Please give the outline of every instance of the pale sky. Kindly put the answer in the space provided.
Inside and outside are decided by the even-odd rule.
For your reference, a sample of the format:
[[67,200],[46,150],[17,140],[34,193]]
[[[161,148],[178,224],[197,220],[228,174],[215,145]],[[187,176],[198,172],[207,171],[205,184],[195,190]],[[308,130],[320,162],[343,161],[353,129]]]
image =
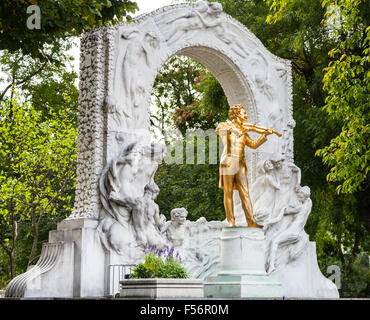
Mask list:
[[140,14],[152,11],[161,7],[169,5],[174,1],[170,0],[136,0],[137,5],[138,4],[140,11],[139,9],[138,14]]

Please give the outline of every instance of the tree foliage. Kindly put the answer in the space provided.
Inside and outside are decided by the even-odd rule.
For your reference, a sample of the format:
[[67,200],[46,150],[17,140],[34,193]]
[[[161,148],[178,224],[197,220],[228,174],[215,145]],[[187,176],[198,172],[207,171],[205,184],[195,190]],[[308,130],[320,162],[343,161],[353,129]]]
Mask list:
[[[327,93],[324,108],[330,117],[336,120],[341,126],[341,132],[331,140],[330,144],[319,150],[317,154],[323,157],[323,161],[331,167],[327,180],[339,183],[337,191],[345,193],[352,193],[369,187],[370,133],[370,73],[369,69],[370,61],[370,10],[368,6],[364,6],[362,1],[323,1],[323,7],[336,6],[337,11],[331,10],[326,12],[326,24],[334,18],[339,20],[337,26],[333,28],[332,34],[338,41],[337,46],[328,52],[331,60],[325,70],[325,75],[323,79],[323,88]],[[333,18],[335,13],[339,16]]]
[[206,89],[212,86],[216,88],[216,96],[219,97],[219,91],[223,92],[220,85],[205,67],[195,60],[185,57],[173,57],[163,65],[154,83],[152,94],[154,101],[155,108],[151,115],[151,123],[159,129],[163,135],[168,127],[173,126],[180,131],[182,136],[185,136],[187,130],[196,128],[206,130],[214,127],[221,116],[225,114],[225,105],[226,99],[222,99],[216,103],[212,97],[214,91]]
[[43,112],[44,117],[48,117],[48,113],[50,109],[57,110],[64,109],[70,112],[71,117],[77,120],[78,91],[75,85],[78,75],[72,68],[73,57],[66,53],[71,47],[71,43],[64,43],[59,48],[50,48],[47,53],[51,60],[45,61],[41,61],[25,55],[20,51],[12,53],[7,50],[3,50],[0,54],[0,69],[4,77],[0,82],[3,87],[0,97],[0,101],[8,98],[12,98],[14,90],[18,91],[24,101],[29,101],[34,107]]
[[[314,1],[311,6],[322,6],[321,10],[317,8],[321,13],[320,28],[327,44],[323,53],[325,58],[321,76],[323,84],[318,87],[324,100],[321,109],[327,113],[326,117],[335,122],[339,129],[337,133],[331,135],[331,139],[317,151],[317,155],[321,156],[325,164],[331,167],[327,177],[329,181],[338,182],[337,191],[345,193],[353,193],[368,187],[369,131],[369,52],[370,30],[369,26],[370,10],[365,1],[358,0],[354,1],[338,0],[336,1]],[[302,1],[273,0],[267,1],[270,6],[270,13],[267,17],[267,21],[274,24],[289,21],[293,16],[310,17],[310,11],[302,5]],[[311,40],[311,42],[317,45],[317,41]],[[314,26],[318,26],[318,20]]]
[[43,114],[28,103],[21,103],[16,97],[11,100],[2,102],[0,108],[0,156],[1,160],[0,169],[0,245],[8,255],[11,268],[11,277],[15,277],[15,253],[20,225],[27,223],[31,224],[33,245],[29,254],[29,264],[31,264],[36,256],[39,244],[39,229],[41,221],[45,216],[58,214],[58,210],[66,213],[70,207],[70,202],[74,199],[70,191],[74,189],[75,179],[76,149],[77,131],[68,113],[63,110],[56,111],[49,109],[49,119],[43,120]]
[[[85,30],[101,26],[109,22],[115,23],[122,20],[125,16],[130,22],[131,18],[129,13],[134,13],[138,8],[136,2],[125,0],[62,0],[58,1],[42,0],[2,0],[0,8],[0,50],[8,49],[11,53],[20,50],[26,55],[36,58],[42,59],[46,57],[45,53],[43,50],[45,44],[52,45],[58,44],[61,40],[65,40],[70,37],[79,35]],[[36,5],[40,8],[41,14],[41,28],[29,30],[27,26],[27,20],[30,16],[27,12],[27,8],[32,5]]]

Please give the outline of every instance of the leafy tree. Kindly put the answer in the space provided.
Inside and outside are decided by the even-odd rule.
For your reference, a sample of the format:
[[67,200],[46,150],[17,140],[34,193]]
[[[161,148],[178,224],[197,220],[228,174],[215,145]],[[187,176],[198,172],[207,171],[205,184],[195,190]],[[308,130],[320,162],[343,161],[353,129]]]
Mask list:
[[[352,193],[368,187],[369,181],[367,176],[369,169],[368,163],[369,153],[369,74],[368,70],[369,64],[369,56],[370,28],[368,27],[370,19],[370,10],[366,2],[360,0],[354,1],[339,0],[335,1],[316,1],[316,6],[322,5],[322,30],[328,40],[330,47],[325,50],[327,57],[322,78],[323,84],[319,89],[328,95],[322,105],[330,119],[334,120],[341,129],[330,141],[327,146],[319,149],[317,154],[323,157],[324,162],[332,167],[327,180],[340,183],[337,188],[337,192]],[[303,1],[272,0],[268,2],[270,6],[270,14],[266,20],[275,23],[291,19],[292,15],[309,12],[301,6]],[[300,6],[301,10],[297,10]]]
[[186,164],[182,165],[174,164],[161,164],[156,172],[155,180],[161,190],[156,201],[160,208],[161,212],[170,218],[170,211],[175,208],[184,207],[188,210],[188,219],[194,221],[201,217],[206,217],[208,221],[213,220],[223,220],[225,217],[223,205],[223,194],[222,190],[218,188],[218,165],[209,164]]
[[369,70],[370,60],[370,8],[362,1],[323,1],[323,7],[336,6],[337,11],[327,9],[326,20],[327,25],[335,12],[340,15],[334,18],[340,23],[332,31],[333,36],[337,39],[337,46],[328,52],[331,60],[325,69],[324,84],[323,88],[328,94],[324,108],[330,117],[336,120],[341,126],[341,132],[331,140],[329,145],[319,150],[317,154],[323,157],[323,161],[331,167],[327,180],[339,183],[336,191],[346,193],[353,193],[359,190],[366,190],[370,184],[370,180],[368,175],[370,168],[369,164],[370,154],[370,92],[370,74]]
[[[43,59],[47,59],[47,56],[43,50],[45,44],[54,45],[58,45],[60,41],[75,36],[79,36],[85,30],[101,26],[109,22],[115,23],[122,20],[124,16],[128,21],[132,21],[129,13],[134,13],[138,8],[136,2],[125,0],[63,0],[59,1],[41,0],[3,0],[0,7],[0,50],[8,49],[11,53],[19,50],[33,58]],[[41,28],[30,30],[27,25],[27,19],[32,18],[31,14],[27,14],[27,8],[32,5],[37,5],[41,13]]]
[[0,166],[0,245],[9,257],[11,279],[15,276],[15,254],[19,228],[23,224],[29,223],[32,228],[32,245],[28,260],[28,264],[32,263],[36,257],[39,241],[40,225],[43,218],[48,215],[56,215],[58,211],[68,212],[72,198],[71,189],[74,190],[75,180],[76,150],[77,130],[67,111],[59,110],[57,114],[54,110],[50,109],[48,119],[43,120],[43,114],[28,103],[22,104],[16,98],[0,103],[0,156],[2,160]]
[[[57,103],[61,108],[65,102],[63,96],[71,96],[75,102],[74,112],[77,110],[77,99],[78,92],[74,84],[78,74],[72,70],[73,57],[66,52],[72,48],[72,43],[63,42],[60,46],[46,49],[49,59],[44,61],[26,55],[21,51],[11,52],[4,50],[0,52],[0,69],[4,76],[0,81],[4,87],[0,93],[0,101],[12,97],[12,88],[17,90],[25,100],[29,100],[34,99],[35,106],[41,109],[45,109],[45,114],[47,114],[49,104],[53,103],[55,107]],[[47,101],[46,96],[53,100]]]
[[[71,66],[72,58],[66,52],[70,47],[70,43],[63,43],[61,49],[48,54],[53,58],[53,62],[43,62],[25,55],[20,51],[11,53],[6,50],[2,51],[0,55],[1,70],[5,76],[3,82],[11,84],[4,87],[2,103],[10,105],[14,99],[14,87],[21,92],[18,101],[18,105],[31,105],[37,113],[40,124],[49,121],[65,123],[77,130],[77,117],[78,91],[75,84],[77,77]],[[47,214],[42,216],[38,224],[38,228],[34,228],[31,219],[22,219],[17,222],[17,233],[13,258],[14,262],[13,273],[24,272],[28,266],[36,261],[41,249],[40,244],[48,239],[49,230],[55,229],[57,223],[69,214],[73,204],[75,189],[74,191],[74,179],[63,192],[64,196],[57,199],[52,205],[57,210],[54,215]],[[0,273],[0,287],[5,287],[11,273],[10,263],[3,259],[7,254],[0,256],[2,267]],[[12,122],[12,112],[10,108],[10,113],[5,114],[6,119],[2,118],[2,123]],[[6,173],[12,168],[3,162],[2,170]],[[35,239],[35,231],[38,239],[36,246],[30,239]],[[57,172],[53,172],[56,178],[48,177],[50,181],[58,179]],[[69,168],[72,177],[74,174],[75,168],[73,166]],[[8,225],[3,231],[8,234],[11,230]],[[61,117],[58,121],[59,114]],[[4,250],[0,249],[3,254]]]
[[204,106],[203,92],[205,91],[204,86],[209,85],[203,78],[211,78],[210,73],[199,63],[187,57],[173,57],[162,67],[155,81],[153,88],[152,95],[156,109],[151,113],[151,123],[159,129],[163,136],[167,127],[175,126],[181,133],[184,138],[187,130],[197,128],[204,129],[213,128],[217,119],[212,112],[212,111]]

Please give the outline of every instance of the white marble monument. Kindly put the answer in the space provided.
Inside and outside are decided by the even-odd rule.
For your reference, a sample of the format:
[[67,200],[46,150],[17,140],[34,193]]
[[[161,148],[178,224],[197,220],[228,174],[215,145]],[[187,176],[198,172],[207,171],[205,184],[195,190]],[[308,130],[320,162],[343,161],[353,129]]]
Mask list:
[[[113,27],[103,27],[83,33],[81,41],[78,123],[79,128],[76,193],[73,213],[50,232],[49,241],[44,247],[39,261],[33,268],[12,280],[7,287],[6,297],[90,297],[107,295],[107,266],[117,264],[134,264],[142,260],[145,248],[154,245],[159,248],[174,246],[181,254],[186,269],[192,277],[202,279],[217,275],[220,270],[220,240],[222,228],[228,226],[225,221],[207,221],[205,217],[195,221],[186,220],[186,208],[175,208],[170,221],[166,221],[155,202],[159,190],[154,181],[155,171],[164,154],[164,146],[151,143],[149,115],[150,100],[153,83],[162,65],[173,55],[189,56],[205,65],[222,85],[230,105],[244,104],[250,122],[272,128],[283,133],[282,139],[272,135],[258,150],[246,149],[246,157],[252,201],[258,222],[262,225],[266,244],[265,270],[281,282],[285,297],[310,297],[335,298],[339,296],[335,285],[321,274],[316,261],[315,243],[310,242],[303,228],[312,207],[308,187],[300,187],[300,171],[293,162],[292,78],[290,61],[282,59],[270,53],[259,40],[243,25],[223,12],[220,4],[200,1],[196,3],[182,3],[164,7],[150,13],[139,16],[131,23],[124,22]],[[235,194],[236,215],[243,217],[240,200]]]

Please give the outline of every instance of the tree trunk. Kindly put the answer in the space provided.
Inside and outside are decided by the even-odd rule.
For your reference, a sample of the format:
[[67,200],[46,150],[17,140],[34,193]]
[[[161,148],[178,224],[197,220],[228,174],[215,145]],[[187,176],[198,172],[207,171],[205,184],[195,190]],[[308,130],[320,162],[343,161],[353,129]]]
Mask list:
[[352,264],[354,261],[356,257],[359,252],[360,236],[360,226],[357,226],[355,233],[355,239],[353,249],[351,255],[351,259],[350,263]]
[[12,280],[15,276],[15,250],[14,250],[10,252],[9,252],[10,268],[10,279]]
[[[18,233],[18,224],[14,217],[14,213],[12,213],[12,216],[11,221],[12,225],[13,239],[12,244],[10,248],[8,253],[10,262],[11,279],[13,279],[15,276],[15,260],[16,244]],[[11,211],[13,208],[13,204],[11,201],[11,207],[10,205]]]
[[28,262],[28,267],[30,266],[35,258],[37,250],[38,241],[39,235],[39,224],[36,222],[34,222],[33,225],[34,232],[33,243],[31,250],[31,251]]
[[343,267],[345,264],[345,260],[344,255],[342,249],[342,240],[341,235],[338,239],[338,246],[340,259],[342,263]]

